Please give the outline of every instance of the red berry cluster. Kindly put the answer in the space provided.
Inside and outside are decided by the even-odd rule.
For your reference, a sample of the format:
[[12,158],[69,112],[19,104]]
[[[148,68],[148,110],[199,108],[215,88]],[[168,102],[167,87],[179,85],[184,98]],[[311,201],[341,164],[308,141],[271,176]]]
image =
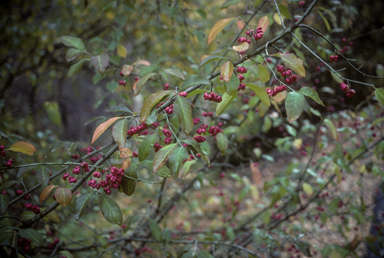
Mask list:
[[98,190],[102,187],[104,188],[104,192],[109,195],[111,194],[111,188],[116,189],[118,188],[122,181],[122,179],[124,175],[124,169],[118,169],[115,167],[110,167],[110,172],[102,170],[102,172],[94,172],[92,177],[99,178],[101,177],[101,173],[103,174],[107,173],[104,180],[101,180],[98,184],[96,180],[97,179],[93,179],[88,181],[88,185],[92,188],[96,188]]
[[61,241],[57,238],[56,237],[52,243],[48,243],[47,246],[48,249],[53,249],[57,246],[56,245]]
[[182,92],[181,93],[180,91],[179,96],[183,97],[187,97],[188,93],[185,91]]
[[35,204],[35,205],[30,204],[32,203],[25,203],[24,206],[26,209],[30,209],[33,213],[38,214],[40,213],[40,207]]
[[299,8],[300,7],[305,5],[305,1],[300,1],[298,4]]
[[208,131],[212,136],[215,136],[219,133],[223,131],[219,126],[211,126]]
[[222,97],[217,94],[214,92],[209,93],[209,95],[206,91],[204,94],[204,100],[207,100],[219,103],[222,101]]
[[194,118],[193,117],[193,122],[194,124],[198,124],[200,122],[200,118],[198,117]]
[[247,42],[249,45],[251,42],[251,40],[244,37],[239,37],[238,40],[238,42],[242,43],[243,42]]
[[245,90],[246,86],[245,84],[241,83],[240,83],[237,90],[240,91],[241,90]]
[[199,127],[196,131],[197,134],[202,135],[200,134],[205,134],[206,132],[206,128],[208,128],[208,125],[204,124],[206,125],[201,125],[200,128]]
[[195,136],[194,139],[197,143],[200,143],[205,141],[206,140],[205,137],[204,137],[200,135],[199,136]]
[[277,65],[277,71],[280,72],[283,77],[288,77],[289,75],[289,78],[285,78],[285,83],[289,85],[290,85],[297,81],[297,77],[296,75],[292,75],[292,71],[290,70],[286,70],[284,66],[280,65]]
[[79,159],[79,155],[75,154],[74,154],[70,156],[72,157],[71,158],[75,160]]
[[331,63],[339,61],[338,60],[338,55],[331,55],[330,57],[330,61]]
[[263,36],[263,32],[262,27],[258,27],[256,30],[256,32],[252,29],[248,31],[246,31],[246,35],[250,37],[254,37],[255,40],[258,40],[262,38]]
[[91,157],[90,160],[93,164],[96,163],[100,158],[101,160],[102,155],[97,156],[99,157]]
[[171,104],[171,105],[165,108],[164,111],[168,114],[172,114],[173,112],[173,104]]
[[0,156],[5,157],[6,155],[5,151],[4,150],[5,146],[3,145],[1,145],[0,148]]
[[126,85],[126,81],[124,80],[120,80],[119,83],[119,85],[121,85],[125,86]]
[[144,246],[143,248],[139,249],[135,249],[135,253],[136,255],[140,255],[142,253],[147,253],[145,252],[150,253],[152,252],[152,249],[148,247]]
[[135,77],[134,79],[136,82],[140,80],[138,77]]
[[9,168],[11,168],[13,164],[13,160],[11,159],[9,159],[6,163],[6,167]]
[[143,123],[142,124],[137,126],[138,127],[133,126],[129,127],[131,128],[127,130],[127,135],[132,136],[135,134],[139,133],[144,130],[148,129],[148,126],[145,122]]
[[345,92],[347,97],[352,98],[356,92],[354,91],[356,90],[350,89],[348,85],[344,83],[341,83],[340,85],[340,89],[341,88],[343,92]]
[[171,139],[172,134],[170,130],[169,132],[169,130],[164,128],[162,131],[163,131],[163,133],[166,137],[164,140],[164,142],[166,145],[171,143],[172,141],[172,137]]
[[170,86],[169,83],[166,83],[164,86],[164,90],[168,90]]
[[160,146],[160,144],[156,142],[156,144],[155,142],[153,146],[155,150],[155,152],[157,152],[162,148],[164,147],[162,146]]
[[31,240],[24,238],[21,238],[17,239],[17,242],[18,246],[22,247],[23,252],[27,253],[31,250],[30,243],[31,245]]
[[202,115],[205,117],[209,117],[213,116],[213,112],[212,111],[210,112],[202,112]]
[[266,89],[267,94],[271,97],[273,97],[277,95],[277,94],[286,90],[287,90],[287,86],[285,85],[280,85],[282,86],[278,86],[273,89]]

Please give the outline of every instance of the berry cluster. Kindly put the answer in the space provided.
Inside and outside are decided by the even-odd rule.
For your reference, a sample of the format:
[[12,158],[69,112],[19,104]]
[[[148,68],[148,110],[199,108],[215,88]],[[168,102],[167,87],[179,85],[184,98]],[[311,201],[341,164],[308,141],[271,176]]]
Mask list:
[[193,117],[193,122],[194,124],[198,124],[200,122],[200,118],[198,117],[194,118]]
[[277,94],[286,90],[287,90],[287,86],[285,85],[280,85],[282,86],[278,86],[273,89],[266,89],[267,94],[271,97],[273,97],[277,95]]
[[157,152],[162,148],[164,147],[162,146],[160,146],[160,144],[156,142],[156,144],[155,142],[153,146],[155,150],[155,152]]
[[9,159],[6,163],[6,167],[9,168],[11,168],[13,164],[13,160],[11,159]]
[[222,101],[222,97],[217,94],[214,92],[209,93],[209,95],[206,91],[204,94],[204,100],[207,100],[219,103]]
[[70,156],[72,157],[71,158],[75,160],[79,159],[79,155],[75,154],[74,154]]
[[23,252],[27,253],[31,250],[30,243],[31,245],[31,240],[24,238],[21,238],[17,239],[17,245],[21,247],[22,247]]
[[25,203],[24,206],[26,209],[30,209],[33,213],[38,214],[40,214],[40,207],[35,204],[35,205],[30,204],[32,203]]
[[212,136],[215,136],[219,133],[223,131],[219,126],[211,126],[208,131]]
[[197,134],[202,135],[200,134],[205,134],[206,132],[207,127],[208,129],[208,125],[204,124],[206,125],[201,125],[200,128],[199,127],[196,131]]
[[168,114],[172,114],[173,112],[173,104],[171,104],[171,105],[165,108],[164,111]]
[[254,37],[255,40],[258,40],[262,38],[263,36],[263,32],[262,27],[259,27],[256,29],[256,33],[253,29],[246,31],[246,35],[250,37]]
[[205,117],[209,117],[213,116],[213,112],[212,111],[210,112],[202,112],[202,115]]
[[169,83],[166,83],[164,86],[164,90],[168,90],[170,86]]
[[352,98],[356,92],[354,91],[356,90],[350,89],[348,85],[344,83],[341,83],[340,85],[340,89],[341,88],[343,92],[345,92],[347,97]]
[[300,1],[298,4],[299,8],[300,7],[305,5],[305,1]]
[[205,141],[206,140],[205,137],[204,137],[200,135],[199,136],[195,136],[194,139],[197,143],[200,143]]
[[130,129],[127,130],[127,135],[132,136],[135,134],[139,133],[144,130],[148,129],[148,125],[144,122],[142,124],[137,126],[138,127],[131,126]]
[[56,237],[52,243],[48,243],[47,246],[48,249],[53,249],[57,246],[56,245],[61,241],[57,238]]
[[188,93],[185,91],[182,92],[181,93],[180,91],[179,96],[183,97],[187,97]]
[[[18,195],[20,195],[24,194],[24,191],[23,191],[19,189],[19,190],[16,191],[17,196]],[[24,200],[29,200],[31,198],[30,194],[28,194],[24,196]]]
[[237,90],[240,91],[241,90],[245,90],[246,85],[242,83],[240,83]]
[[1,145],[0,148],[0,156],[5,157],[6,155],[5,151],[4,150],[5,146],[3,145]]
[[96,180],[97,179],[93,179],[88,181],[88,185],[92,188],[96,188],[98,190],[102,187],[104,188],[104,192],[109,195],[111,194],[111,188],[116,189],[118,188],[122,181],[122,179],[124,175],[124,169],[118,169],[115,167],[111,167],[109,174],[107,171],[102,170],[102,172],[94,172],[92,177],[99,178],[101,177],[101,173],[103,174],[107,173],[104,180],[101,180],[98,184]]
[[164,142],[166,145],[171,143],[172,141],[172,137],[171,139],[172,134],[170,130],[169,132],[169,130],[164,128],[162,131],[163,131],[163,133],[166,137],[164,140]]
[[331,55],[330,57],[330,61],[331,63],[339,61],[338,60],[338,55]]
[[120,80],[119,83],[119,85],[121,85],[125,86],[126,85],[126,81],[124,80]]
[[247,42],[249,45],[251,42],[251,40],[244,37],[239,37],[238,40],[238,42],[242,43],[243,42]]
[[296,75],[292,75],[292,71],[290,70],[286,70],[284,66],[280,65],[277,65],[277,71],[280,72],[283,77],[287,77],[289,78],[285,78],[285,83],[288,85],[290,85],[297,81],[297,77]]

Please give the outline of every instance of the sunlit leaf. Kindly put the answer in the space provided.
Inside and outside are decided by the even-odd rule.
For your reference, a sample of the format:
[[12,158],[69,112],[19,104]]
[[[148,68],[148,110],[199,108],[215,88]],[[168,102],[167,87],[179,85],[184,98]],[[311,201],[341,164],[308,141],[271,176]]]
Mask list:
[[230,18],[228,19],[224,19],[219,21],[214,25],[209,34],[208,39],[208,45],[212,42],[222,29],[232,21],[238,19],[236,18]]
[[227,94],[232,95],[237,95],[238,89],[238,87],[240,83],[240,81],[237,75],[234,74],[230,77],[229,82],[224,82],[224,87]]
[[375,96],[378,101],[379,101],[382,106],[384,106],[384,88],[376,88],[375,91]]
[[272,54],[271,56],[279,57],[283,60],[285,68],[291,69],[299,75],[299,76],[304,77],[306,76],[305,71],[302,60],[298,58],[293,54],[289,53],[291,54],[275,53],[277,54]]
[[309,196],[311,196],[313,194],[313,190],[310,184],[306,183],[303,183],[303,189],[305,193]]
[[147,118],[150,114],[154,106],[155,106],[160,102],[163,97],[171,93],[171,91],[160,91],[153,94],[146,99],[141,110],[140,117],[140,123],[141,123],[145,122]]
[[127,54],[127,50],[124,45],[120,44],[117,46],[117,53],[120,57],[125,58],[126,58]]
[[226,136],[222,133],[218,133],[216,136],[217,145],[222,155],[224,155],[225,154],[228,147],[228,140]]
[[24,153],[31,156],[32,155],[36,152],[36,148],[30,143],[24,141],[20,141],[12,144],[7,150],[11,150],[11,151]]
[[231,61],[228,61],[221,65],[220,72],[221,77],[222,77],[225,82],[229,82],[230,79],[233,73],[233,65]]
[[321,100],[317,92],[313,89],[309,87],[304,87],[300,89],[300,92],[306,96],[310,97],[312,99],[319,104],[323,106],[324,106],[324,104]]
[[216,109],[216,116],[220,116],[225,110],[228,106],[237,96],[237,94],[235,94],[232,96],[226,93],[224,93],[223,97],[221,102],[217,104]]
[[288,9],[285,5],[281,4],[278,4],[278,7],[281,14],[284,15],[285,18],[289,19],[290,17],[290,13]]
[[139,60],[135,62],[134,61],[133,65],[141,65],[150,66],[151,65],[149,61],[145,60]]
[[188,160],[190,161],[186,161],[182,166],[180,171],[182,179],[183,178],[185,178],[190,172],[191,166],[196,163],[196,160]]
[[239,45],[231,47],[235,50],[235,51],[240,52],[248,50],[249,46],[250,45],[246,42],[244,42]]
[[258,73],[259,77],[262,82],[268,82],[270,78],[270,75],[268,69],[261,65],[258,65]]
[[99,125],[94,132],[91,143],[92,145],[100,136],[100,135],[104,133],[108,128],[111,125],[117,120],[123,118],[121,117],[113,117],[115,118],[111,118],[105,122]]
[[133,69],[133,65],[123,65],[122,69],[121,71],[124,76],[129,76],[131,73]]
[[56,200],[61,206],[65,207],[69,205],[72,201],[72,193],[69,189],[62,187],[58,187],[55,191],[55,196]]
[[255,85],[256,84],[251,84],[249,83],[245,85],[250,88],[263,103],[269,106],[271,105],[269,96],[266,92],[265,89]]

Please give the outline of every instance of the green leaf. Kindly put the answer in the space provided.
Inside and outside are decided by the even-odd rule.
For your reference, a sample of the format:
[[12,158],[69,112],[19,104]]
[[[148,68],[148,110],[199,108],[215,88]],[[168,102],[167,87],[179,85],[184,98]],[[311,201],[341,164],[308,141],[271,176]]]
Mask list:
[[50,119],[53,123],[57,125],[61,125],[61,115],[59,106],[57,102],[51,102],[48,101],[44,102],[44,107],[47,112]]
[[270,75],[268,69],[261,65],[258,65],[258,73],[259,77],[262,82],[266,82],[270,80]]
[[78,37],[66,36],[62,36],[61,38],[60,36],[60,41],[65,45],[69,47],[73,47],[77,49],[84,50],[85,48],[83,41],[79,38]]
[[68,251],[60,251],[59,253],[66,258],[73,258],[73,255]]
[[67,76],[68,77],[70,77],[77,73],[82,69],[83,65],[83,63],[87,60],[83,59],[78,62],[72,65],[71,66],[69,69]]
[[9,202],[9,196],[6,194],[0,194],[0,213],[4,213],[7,209]]
[[211,85],[211,82],[205,78],[200,76],[195,75],[191,75],[193,76],[188,77],[183,83],[180,88],[183,89],[185,89],[192,86],[197,85],[202,85],[200,84],[207,85]]
[[61,206],[65,207],[67,206],[71,203],[72,199],[72,193],[69,189],[61,187],[58,187],[55,191],[55,196],[56,200]]
[[338,137],[336,129],[333,124],[329,119],[324,119],[324,123],[327,127],[330,132],[332,137],[336,140],[338,139]]
[[94,198],[94,193],[96,192],[91,192],[91,193],[80,195],[76,200],[75,208],[76,212],[74,216],[76,220],[79,220],[81,217],[85,208],[89,203],[93,202]]
[[224,155],[228,147],[228,140],[226,136],[222,133],[218,133],[216,136],[217,144],[218,147],[221,152],[222,155]]
[[187,98],[177,95],[174,104],[174,110],[178,118],[179,124],[182,129],[184,129],[184,133],[188,135],[192,130],[194,125],[193,123],[191,105]]
[[188,92],[188,97],[190,97],[206,92],[208,92],[208,90],[201,89],[197,89],[193,91],[189,93]]
[[14,235],[14,231],[13,229],[9,227],[5,227],[5,228],[0,229],[0,245],[12,246],[12,242]]
[[306,183],[303,183],[303,189],[305,193],[309,196],[312,196],[313,192],[313,190],[310,184]]
[[224,2],[220,8],[221,9],[223,9],[235,4],[238,4],[236,3],[240,2],[240,0],[226,0],[228,1]]
[[149,219],[149,226],[152,234],[156,240],[161,241],[162,239],[162,231],[160,227],[155,220],[151,219]]
[[44,241],[44,240],[40,233],[39,233],[35,230],[31,228],[26,228],[28,229],[21,229],[19,232],[19,234],[21,238],[25,238],[31,240],[32,244],[36,244],[34,245],[39,246],[43,245]]
[[289,19],[290,17],[290,13],[287,7],[282,4],[278,4],[278,7],[281,14],[284,15],[285,18]]
[[43,166],[42,168],[37,170],[36,173],[36,179],[40,184],[44,186],[47,185],[48,185],[49,181],[50,178],[48,169],[45,169]]
[[169,163],[170,171],[171,171],[174,178],[177,179],[181,167],[184,161],[184,160],[188,158],[188,153],[185,147],[179,147],[175,149],[169,157]]
[[0,192],[4,191],[5,190],[11,186],[17,183],[19,183],[18,181],[14,180],[9,180],[7,181],[2,183],[0,187]]
[[236,94],[232,96],[226,93],[224,93],[223,97],[221,102],[217,104],[216,109],[216,116],[220,116],[225,110],[228,106],[237,96],[237,94]]
[[181,141],[187,144],[187,148],[192,149],[195,153],[198,152],[206,163],[207,163],[209,167],[210,163],[210,162],[208,158],[204,152],[201,149],[199,145],[196,141],[192,140],[193,141],[187,140],[186,140]]
[[226,93],[232,96],[233,95],[237,95],[237,90],[240,83],[239,77],[234,74],[230,77],[229,82],[225,82],[224,80],[224,86]]
[[66,58],[65,56],[67,62],[69,62],[77,58],[82,52],[82,51],[77,49],[71,48],[69,49],[68,50],[66,54]]
[[115,105],[117,106],[112,106],[104,110],[106,112],[119,112],[128,113],[132,113],[132,112],[129,108],[124,105]]
[[331,29],[330,25],[328,21],[324,16],[321,11],[318,11],[318,12],[321,17],[323,21],[326,26],[327,30],[330,31]]
[[205,65],[217,60],[223,59],[225,57],[214,55],[210,56],[209,56],[202,60],[199,66],[199,68],[204,67],[202,66],[206,66]]
[[230,126],[226,127],[223,131],[224,134],[234,134],[240,132],[241,128],[238,126]]
[[[337,74],[332,72],[331,70],[330,73],[332,77],[336,82],[340,84],[344,82],[343,81]],[[333,94],[335,93],[330,93]]]
[[376,88],[375,91],[375,96],[378,101],[379,101],[382,106],[384,106],[384,88]]
[[171,93],[171,91],[160,91],[153,94],[146,99],[141,110],[140,117],[140,123],[141,123],[145,122],[147,118],[150,114],[154,106],[155,106],[161,101],[163,97]]
[[135,94],[133,95],[137,96],[141,91],[146,82],[153,76],[157,74],[155,73],[149,73],[145,75],[141,78],[140,79],[137,83],[135,91]]
[[143,142],[142,141],[139,145],[138,152],[138,156],[139,162],[141,162],[145,160],[148,156],[149,155],[149,151],[152,149],[155,142],[157,138],[157,134],[150,134],[152,135],[147,135]]
[[126,119],[124,119],[119,121],[113,126],[112,131],[112,136],[120,148],[123,147],[124,147],[126,141],[128,126],[128,120]]
[[313,89],[309,87],[304,87],[300,89],[300,93],[304,94],[304,95],[309,97],[319,104],[323,106],[324,106],[324,104],[321,100],[317,92]]
[[101,196],[102,200],[102,202],[100,206],[100,209],[105,219],[111,223],[114,224],[122,225],[123,217],[122,213],[118,204],[111,198],[107,196]]
[[102,75],[104,74],[109,65],[110,58],[108,54],[107,53],[103,53],[103,54],[96,56],[92,56],[91,58],[91,62],[95,69],[97,71]]
[[157,171],[157,175],[164,178],[168,178],[171,177],[171,172],[167,166],[163,166]]
[[255,85],[256,84],[251,84],[249,83],[245,85],[250,88],[263,103],[269,106],[271,105],[269,96],[266,92],[265,89]]
[[196,160],[188,160],[190,161],[186,161],[183,165],[180,171],[181,173],[181,177],[184,178],[190,173],[191,166],[196,163]]
[[172,68],[167,68],[169,69],[165,69],[164,72],[171,75],[175,76],[183,80],[185,80],[185,76],[184,75],[180,70]]
[[290,54],[277,53],[270,56],[280,57],[283,61],[286,68],[291,69],[299,75],[299,76],[304,77],[306,76],[305,71],[302,60],[298,58],[293,54],[290,53]]
[[340,200],[337,198],[336,198],[332,200],[328,206],[328,212],[332,214],[337,210],[339,203]]
[[177,146],[177,145],[175,142],[174,144],[170,144],[165,146],[156,153],[153,159],[153,172],[156,173],[165,163],[168,159],[169,156]]
[[304,109],[305,100],[304,96],[300,93],[296,92],[289,92],[287,96],[285,103],[285,106],[288,118],[290,123],[294,121],[299,118],[302,113]]
[[[124,176],[122,180],[121,185],[123,192],[128,196],[130,196],[134,193],[136,184],[136,180],[131,179]],[[125,171],[125,175],[126,175],[133,178],[138,179],[138,177],[136,171],[137,170],[129,169],[129,168]]]

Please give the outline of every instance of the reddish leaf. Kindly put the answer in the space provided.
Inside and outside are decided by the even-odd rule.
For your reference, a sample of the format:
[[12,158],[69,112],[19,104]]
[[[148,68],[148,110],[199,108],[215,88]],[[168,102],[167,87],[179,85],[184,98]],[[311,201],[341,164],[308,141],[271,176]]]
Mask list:
[[149,61],[143,60],[139,60],[134,63],[132,64],[135,65],[141,65],[150,66],[151,65]]
[[261,18],[258,23],[258,27],[261,27],[264,34],[268,28],[269,24],[269,18],[266,16],[265,16]]
[[18,141],[20,142],[14,142],[16,143],[12,144],[8,150],[12,150],[10,151],[25,153],[25,154],[32,155],[36,152],[36,148],[30,143],[22,141]]
[[209,34],[208,39],[208,45],[212,42],[221,30],[232,21],[238,18],[230,18],[228,19],[224,19],[219,21],[214,25]]
[[124,76],[126,76],[130,75],[133,69],[133,65],[123,65],[122,70],[123,71],[121,71]]
[[105,122],[99,125],[94,132],[92,139],[91,145],[92,144],[100,137],[100,136],[106,129],[118,119],[123,118],[121,117],[113,117],[115,118],[111,118]]
[[250,167],[252,174],[253,181],[258,185],[260,185],[261,180],[262,176],[258,167],[255,163],[251,163],[250,166]]
[[237,27],[241,30],[246,26],[244,24],[243,21],[239,20],[237,23]]
[[140,117],[140,123],[146,122],[145,121],[151,112],[153,107],[159,103],[163,97],[170,93],[172,91],[160,91],[153,94],[146,99],[141,110]]
[[127,158],[132,157],[132,150],[128,149],[130,148],[124,147],[122,147],[119,149],[120,153],[120,158]]
[[55,195],[56,200],[61,206],[65,207],[69,205],[71,203],[72,199],[72,193],[69,189],[60,187],[57,190],[56,188]]
[[42,201],[43,201],[47,198],[51,191],[56,187],[58,186],[52,185],[48,185],[42,192],[39,199],[41,205]]
[[224,81],[229,82],[230,79],[233,73],[233,65],[231,61],[228,61],[223,64],[220,69],[220,74]]
[[131,160],[132,159],[129,158],[125,159],[122,163],[121,168],[125,170],[130,167]]

